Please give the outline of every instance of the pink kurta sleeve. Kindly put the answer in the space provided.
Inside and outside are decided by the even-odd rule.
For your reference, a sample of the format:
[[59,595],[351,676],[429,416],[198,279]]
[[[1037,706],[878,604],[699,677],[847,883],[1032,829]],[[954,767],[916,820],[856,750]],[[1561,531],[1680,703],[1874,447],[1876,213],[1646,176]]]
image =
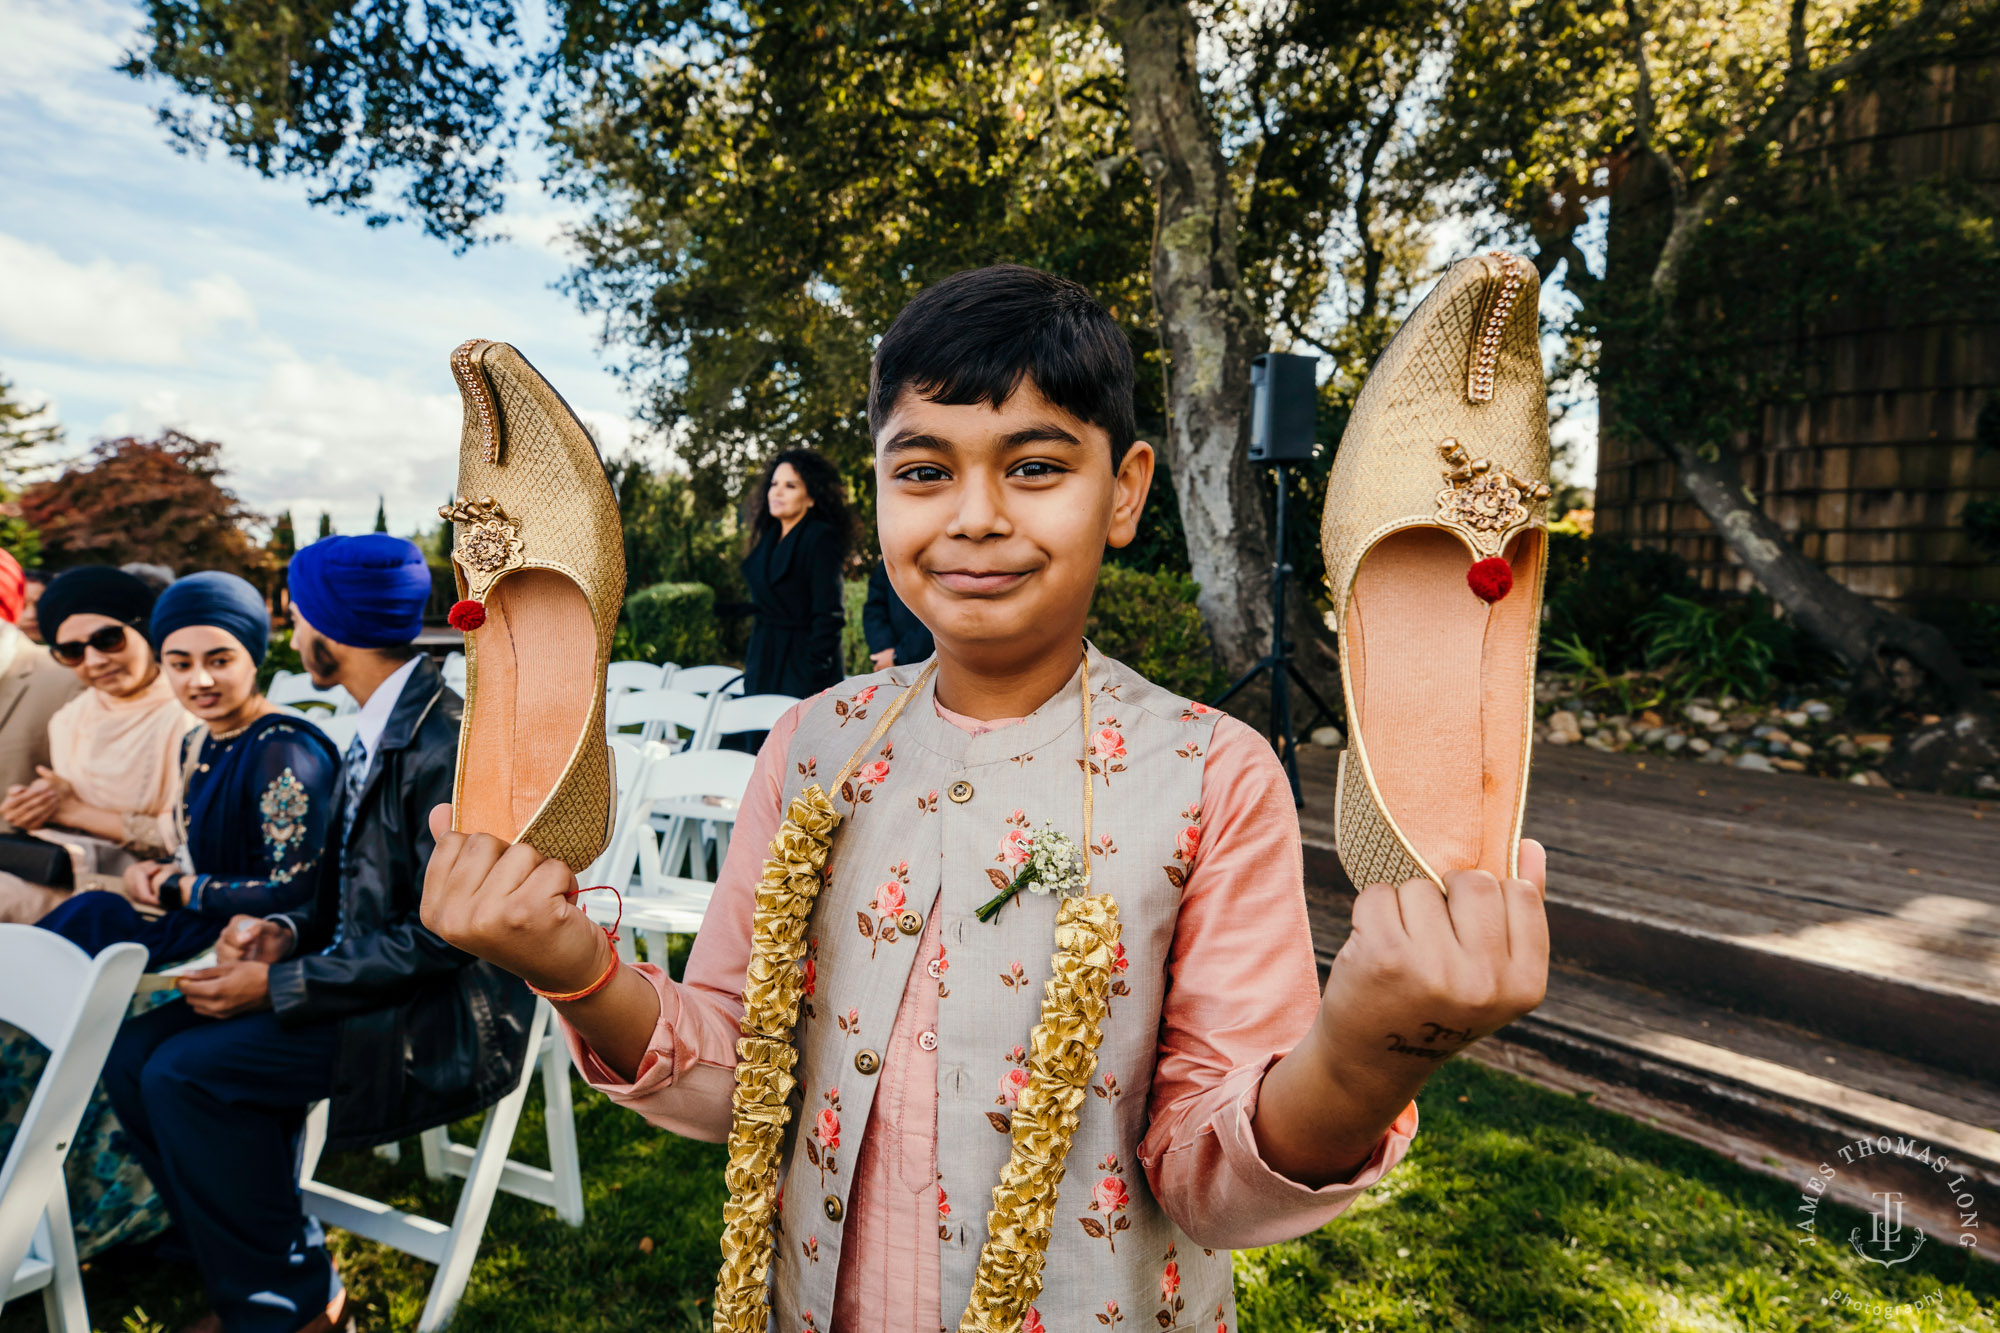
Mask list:
[[589,1084],[658,1126],[694,1140],[726,1141],[730,1124],[741,995],[748,967],[755,887],[772,840],[782,821],[783,777],[790,744],[809,699],[788,711],[771,730],[759,753],[730,839],[730,847],[680,983],[649,962],[635,967],[660,992],[660,1018],[632,1083],[623,1083],[566,1021],[562,1029],[579,1070]]
[[1149,1127],[1138,1152],[1155,1197],[1190,1238],[1211,1249],[1246,1249],[1297,1237],[1328,1223],[1402,1159],[1417,1129],[1416,1103],[1410,1103],[1351,1180],[1313,1190],[1279,1174],[1263,1161],[1251,1129],[1265,1072],[1307,1034],[1318,1010],[1319,990],[1304,896],[1301,842],[1288,779],[1269,744],[1246,724],[1225,716],[1213,733],[1203,778],[1201,843],[1185,888],[1169,962],[1169,983],[1162,1014],[1160,1055],[1149,1099]]

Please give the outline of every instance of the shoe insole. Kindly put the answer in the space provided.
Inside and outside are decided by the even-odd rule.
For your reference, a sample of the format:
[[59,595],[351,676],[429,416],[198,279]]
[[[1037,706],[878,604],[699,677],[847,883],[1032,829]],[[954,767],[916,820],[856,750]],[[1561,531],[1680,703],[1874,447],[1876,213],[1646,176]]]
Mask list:
[[460,831],[488,833],[515,842],[562,776],[590,720],[595,687],[596,632],[584,593],[572,580],[552,570],[527,569],[504,576],[487,594],[485,623],[474,632],[476,687],[470,704],[457,814]]
[[1489,606],[1470,590],[1466,577],[1473,558],[1458,537],[1436,528],[1412,528],[1389,535],[1366,553],[1355,580],[1347,615],[1351,724],[1360,736],[1384,807],[1417,853],[1437,873],[1477,867],[1504,878],[1509,869],[1530,701],[1528,650],[1533,632],[1542,535],[1532,530],[1517,536],[1506,553],[1515,579],[1510,594]]

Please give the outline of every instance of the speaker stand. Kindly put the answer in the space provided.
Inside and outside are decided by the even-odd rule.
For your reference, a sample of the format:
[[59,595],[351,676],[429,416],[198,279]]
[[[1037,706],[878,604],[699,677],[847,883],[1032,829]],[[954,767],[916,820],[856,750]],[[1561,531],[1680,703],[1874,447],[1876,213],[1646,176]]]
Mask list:
[[1302,793],[1295,754],[1296,744],[1288,689],[1293,682],[1318,709],[1306,727],[1308,734],[1322,717],[1332,720],[1333,714],[1292,660],[1292,645],[1286,634],[1285,583],[1295,569],[1286,562],[1288,462],[1272,463],[1277,479],[1275,511],[1275,556],[1272,572],[1272,649],[1213,701],[1212,706],[1219,708],[1263,673],[1270,672],[1270,741],[1286,769],[1296,807],[1302,806]]

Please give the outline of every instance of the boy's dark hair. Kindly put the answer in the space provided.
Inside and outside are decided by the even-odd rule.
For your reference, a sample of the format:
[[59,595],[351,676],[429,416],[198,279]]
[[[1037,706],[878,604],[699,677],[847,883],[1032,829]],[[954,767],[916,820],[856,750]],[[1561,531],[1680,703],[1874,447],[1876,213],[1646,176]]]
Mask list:
[[868,413],[871,436],[878,434],[904,392],[946,405],[986,403],[998,410],[1027,376],[1050,403],[1109,434],[1113,471],[1117,471],[1135,438],[1133,354],[1125,335],[1107,311],[1080,284],[1030,267],[1007,263],[958,273],[922,291],[903,308],[877,347],[872,364]]

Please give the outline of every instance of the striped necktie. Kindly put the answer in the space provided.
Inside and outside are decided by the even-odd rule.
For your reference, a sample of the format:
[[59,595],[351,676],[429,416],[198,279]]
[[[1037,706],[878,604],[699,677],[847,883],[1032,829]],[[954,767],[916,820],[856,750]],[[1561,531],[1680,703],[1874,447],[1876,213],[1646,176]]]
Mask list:
[[347,850],[370,765],[367,749],[358,733],[351,741],[343,756],[342,777],[343,804],[341,813],[340,872],[337,894],[338,917],[333,939],[324,952],[329,952],[338,947],[344,934],[347,891]]

